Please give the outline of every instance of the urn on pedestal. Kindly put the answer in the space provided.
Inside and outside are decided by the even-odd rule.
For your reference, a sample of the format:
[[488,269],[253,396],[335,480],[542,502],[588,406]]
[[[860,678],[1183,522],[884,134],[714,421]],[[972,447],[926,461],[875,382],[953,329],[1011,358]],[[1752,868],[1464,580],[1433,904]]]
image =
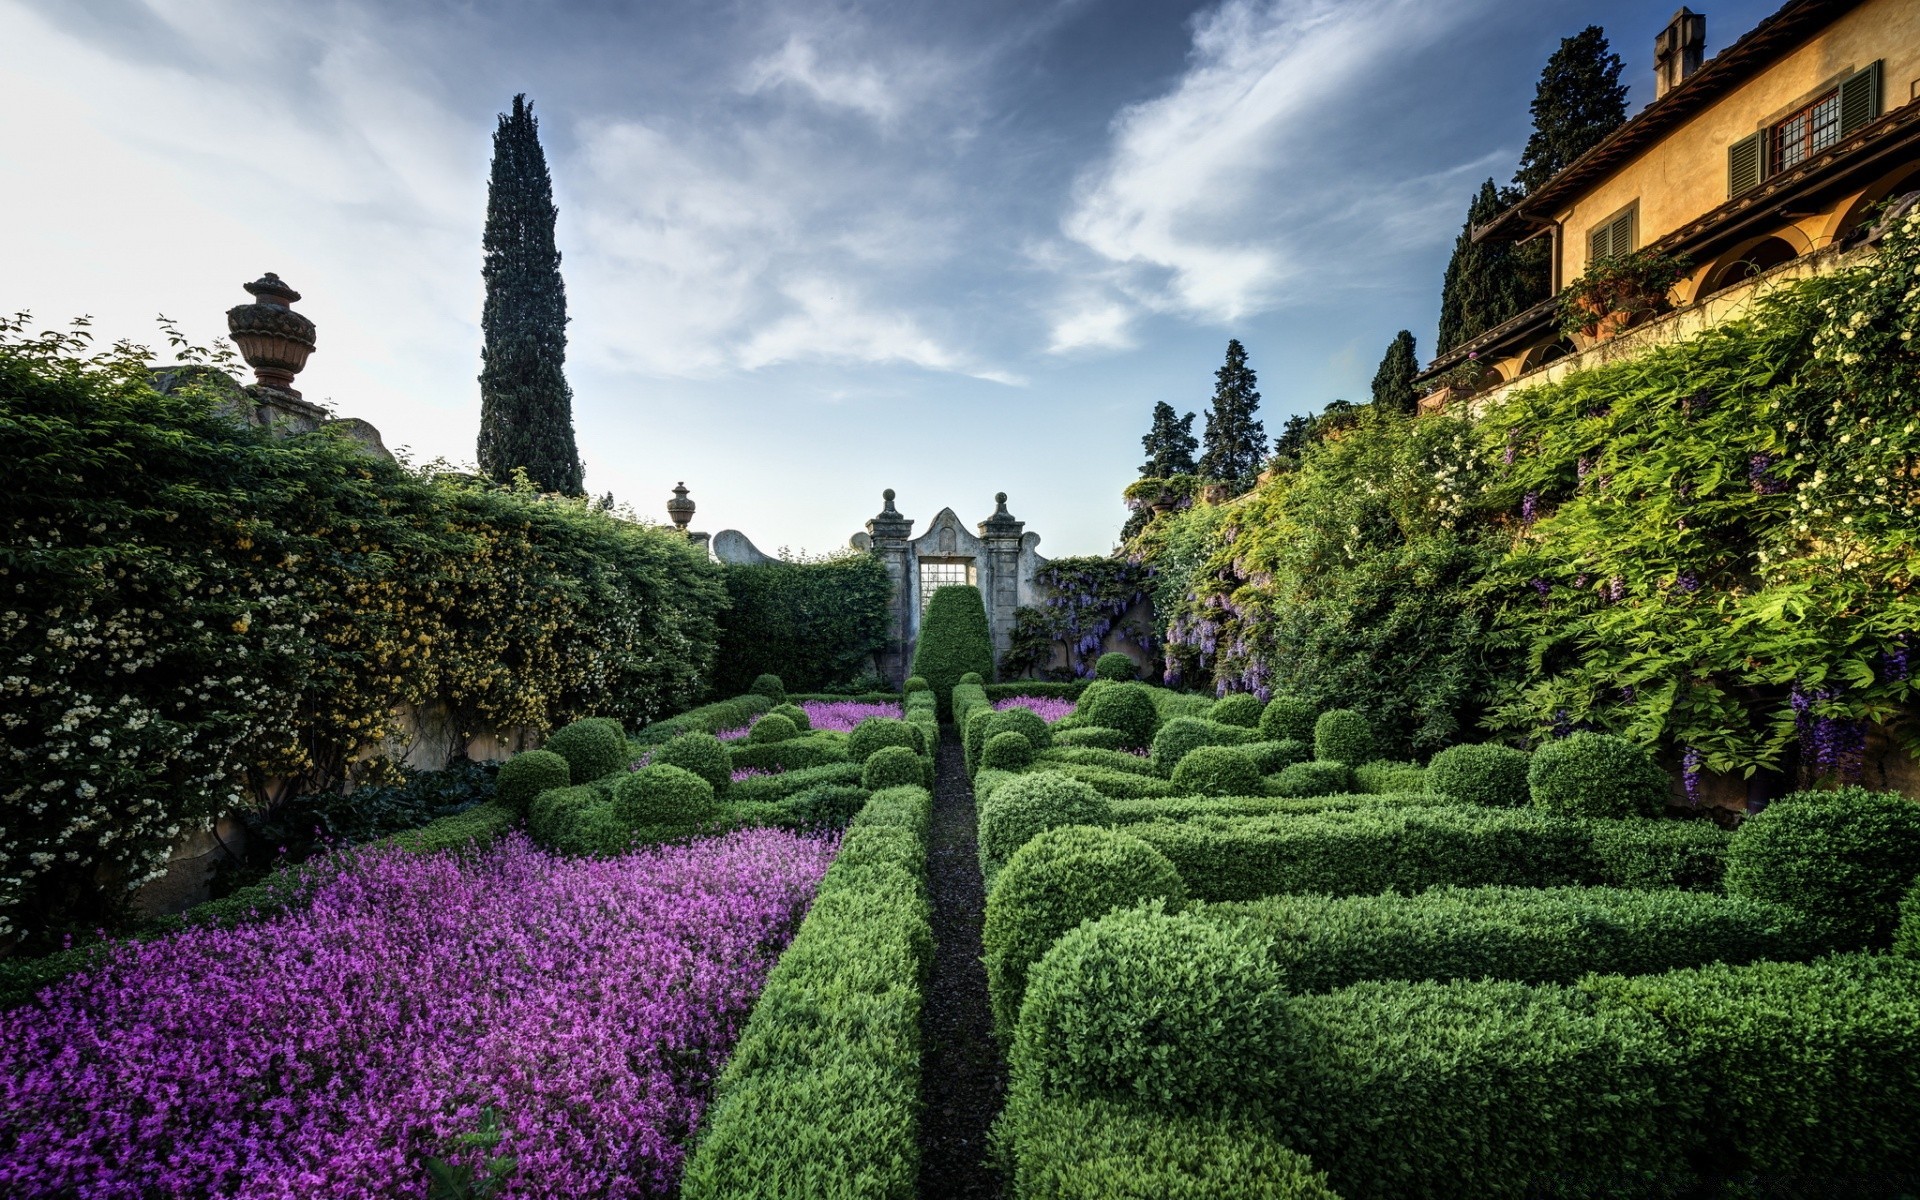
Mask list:
[[254,369],[259,385],[298,397],[300,393],[292,387],[295,375],[302,370],[315,345],[315,323],[289,307],[302,298],[299,293],[284,283],[275,273],[267,272],[262,278],[243,286],[256,300],[227,310],[230,335],[247,363]]

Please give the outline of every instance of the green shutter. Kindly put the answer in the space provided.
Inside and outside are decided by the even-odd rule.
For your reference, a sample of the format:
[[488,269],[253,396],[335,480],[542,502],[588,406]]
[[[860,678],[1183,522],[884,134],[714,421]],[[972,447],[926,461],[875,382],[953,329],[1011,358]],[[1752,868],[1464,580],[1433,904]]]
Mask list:
[[1610,256],[1610,226],[1601,226],[1593,231],[1590,236],[1588,261],[1590,265]]
[[1637,210],[1631,208],[1613,220],[1593,230],[1590,235],[1589,248],[1589,262],[1626,255],[1632,252],[1634,239],[1634,221]]
[[1840,122],[1840,133],[1842,137],[1849,135],[1880,116],[1882,63],[1877,61],[1868,67],[1854,74],[1841,83],[1839,90]]
[[1758,185],[1762,176],[1762,152],[1765,133],[1756,133],[1731,145],[1728,150],[1728,198],[1736,197]]

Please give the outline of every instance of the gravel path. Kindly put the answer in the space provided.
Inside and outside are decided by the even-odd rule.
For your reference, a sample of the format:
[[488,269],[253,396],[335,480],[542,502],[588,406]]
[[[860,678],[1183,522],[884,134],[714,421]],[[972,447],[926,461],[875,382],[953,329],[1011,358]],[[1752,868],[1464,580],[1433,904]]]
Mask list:
[[985,899],[976,846],[975,804],[955,729],[947,725],[942,731],[929,842],[929,887],[936,946],[934,964],[922,1019],[923,1057],[920,1200],[996,1200],[1004,1194],[1002,1179],[985,1164],[988,1130],[1002,1104],[1006,1071],[992,1033],[981,939]]

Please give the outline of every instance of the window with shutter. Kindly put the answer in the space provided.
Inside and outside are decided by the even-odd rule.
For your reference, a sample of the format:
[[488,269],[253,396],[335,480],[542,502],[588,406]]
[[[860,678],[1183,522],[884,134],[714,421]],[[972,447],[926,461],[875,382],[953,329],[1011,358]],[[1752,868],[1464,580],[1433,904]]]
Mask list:
[[1589,263],[1603,259],[1621,256],[1631,253],[1633,249],[1635,218],[1638,206],[1632,206],[1590,232],[1589,251]]
[[1838,90],[1838,114],[1839,135],[1845,137],[1880,116],[1882,63],[1877,61],[1842,82]]
[[1736,197],[1758,185],[1762,177],[1762,155],[1764,135],[1757,133],[1731,145],[1728,150],[1728,198]]

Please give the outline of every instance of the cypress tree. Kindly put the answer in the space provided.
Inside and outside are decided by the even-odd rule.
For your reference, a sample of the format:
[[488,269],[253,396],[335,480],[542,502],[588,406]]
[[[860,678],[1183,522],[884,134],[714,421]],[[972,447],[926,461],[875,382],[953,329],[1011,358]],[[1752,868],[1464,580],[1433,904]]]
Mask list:
[[1237,339],[1229,341],[1223,366],[1216,373],[1216,388],[1205,431],[1205,449],[1198,472],[1209,480],[1226,483],[1243,492],[1250,486],[1266,454],[1264,427],[1256,417],[1260,401],[1256,374],[1247,362],[1247,354]]
[[1275,445],[1276,454],[1295,459],[1314,441],[1315,417],[1302,414],[1290,417],[1284,425],[1282,433],[1276,438]]
[[1142,478],[1168,478],[1175,475],[1191,475],[1197,470],[1193,454],[1199,443],[1191,432],[1197,414],[1189,413],[1182,417],[1176,417],[1172,406],[1163,401],[1154,406],[1150,433],[1141,439],[1148,457],[1140,472]]
[[1404,413],[1412,413],[1417,405],[1413,381],[1419,370],[1414,336],[1410,331],[1402,330],[1394,338],[1379,365],[1372,383],[1372,401],[1378,408]]
[[477,458],[482,471],[497,481],[505,481],[521,467],[539,488],[571,495],[585,494],[572,423],[571,394],[564,375],[567,311],[554,232],[556,214],[550,177],[529,102],[516,94],[511,115],[501,114],[495,131],[484,243],[483,369],[480,377],[482,409]]
[[1535,190],[1626,120],[1627,88],[1618,81],[1624,63],[1611,49],[1602,27],[1590,26],[1563,41],[1544,67],[1530,108],[1535,126],[1524,150],[1513,182],[1525,192]]
[[1441,354],[1514,316],[1548,296],[1547,241],[1543,238],[1522,247],[1503,242],[1472,243],[1471,231],[1520,198],[1515,189],[1500,189],[1488,178],[1474,198],[1445,273],[1437,339]]

